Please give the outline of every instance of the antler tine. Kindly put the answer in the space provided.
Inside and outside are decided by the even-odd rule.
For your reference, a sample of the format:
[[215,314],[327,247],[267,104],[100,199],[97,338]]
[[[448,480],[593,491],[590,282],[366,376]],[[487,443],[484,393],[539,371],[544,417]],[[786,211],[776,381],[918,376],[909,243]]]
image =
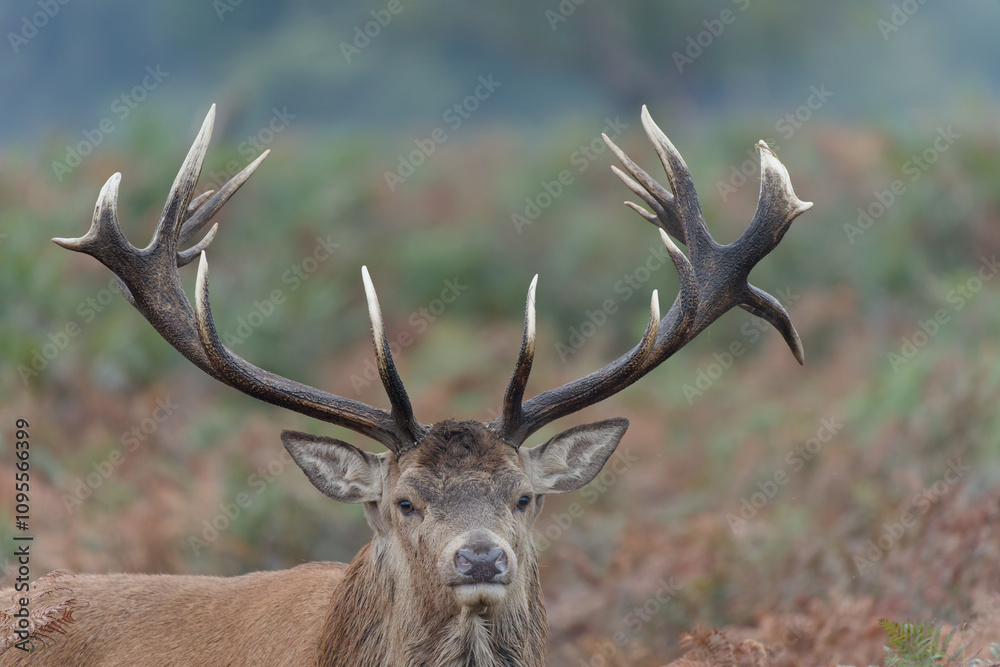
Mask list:
[[[188,206],[187,215],[188,220],[208,199],[215,191],[210,189],[192,199]],[[187,227],[187,222],[185,222],[185,227]]]
[[[732,307],[738,306],[769,321],[779,330],[799,363],[803,362],[802,344],[786,313],[776,299],[748,283],[747,276],[756,264],[778,245],[793,219],[813,205],[796,197],[786,169],[763,142],[759,142],[762,181],[760,199],[753,220],[741,238],[726,247],[717,244],[708,232],[689,170],[675,147],[656,125],[643,106],[642,124],[664,167],[673,195],[667,192],[610,141],[606,141],[623,165],[625,171],[612,167],[618,177],[652,209],[652,213],[629,201],[625,204],[661,228],[659,233],[680,278],[680,290],[670,309],[654,328],[652,320],[639,344],[619,358],[587,376],[542,393],[523,403],[518,412],[507,408],[501,422],[492,425],[517,447],[532,433],[553,420],[592,405],[624,389],[654,369]],[[687,245],[691,259],[684,255],[670,239],[668,233]],[[659,316],[654,293],[652,312]]]
[[100,191],[93,216],[91,226],[86,234],[79,238],[52,238],[53,242],[67,249],[92,255],[100,259],[99,254],[107,249],[117,248],[126,255],[139,252],[127,239],[122,232],[117,214],[117,203],[121,178],[121,173],[117,172],[109,178]]
[[499,430],[502,436],[506,438],[516,431],[522,420],[522,401],[533,362],[535,346],[536,324],[536,291],[538,276],[536,273],[530,284],[525,307],[525,317],[522,343],[516,364],[504,396],[503,407],[503,413],[499,421],[494,420],[491,425]]
[[[192,238],[253,173],[267,155],[266,151],[216,192],[191,199],[206,151],[214,117],[213,104],[174,182],[151,242],[144,250],[136,249],[122,234],[117,216],[117,202],[120,174],[113,175],[101,190],[91,227],[83,238],[52,240],[68,249],[89,254],[107,266],[118,278],[123,293],[160,335],[190,361],[211,376],[252,396],[306,415],[351,429],[372,438],[398,453],[412,444],[414,433],[421,433],[422,426],[414,420],[408,430],[401,429],[395,413],[313,388],[264,371],[235,355],[222,344],[214,325],[208,295],[208,270],[204,250],[214,238],[218,228],[215,224],[195,247],[178,253],[178,246]],[[197,311],[192,307],[183,289],[178,269],[196,256],[203,258],[199,269]],[[399,397],[389,394],[395,409]]]
[[661,240],[677,271],[679,282],[678,306],[683,313],[689,316],[695,314],[698,308],[699,288],[694,268],[688,259],[673,242],[665,231],[661,229],[659,233]]
[[647,107],[643,105],[641,115],[641,121],[644,129],[658,156],[667,176],[670,187],[674,194],[674,201],[677,211],[677,217],[681,220],[685,233],[685,238],[681,240],[688,246],[692,256],[692,261],[697,261],[697,257],[704,245],[715,245],[706,225],[691,175],[683,159],[672,143],[654,122],[649,113]]
[[196,257],[201,255],[208,247],[214,239],[217,233],[219,223],[215,223],[198,243],[185,251],[179,251],[177,254],[177,268],[185,266],[189,263]]
[[410,400],[394,363],[376,292],[367,267],[362,266],[362,276],[368,304],[371,327],[379,374],[392,406],[391,413],[396,425],[401,432],[410,435],[410,441],[406,443],[404,449],[410,448],[420,440],[427,430],[415,420]]
[[212,104],[193,143],[175,178],[170,190],[163,210],[149,246],[145,250],[156,252],[165,252],[172,256],[176,254],[179,243],[180,231],[195,189],[207,151],[214,125],[216,106]]
[[756,144],[761,161],[761,184],[757,209],[751,222],[744,234],[734,243],[745,263],[755,265],[774,247],[778,244],[796,217],[811,208],[814,203],[801,201],[795,193],[787,170],[766,143],[762,140]]
[[791,322],[788,314],[779,302],[769,294],[748,283],[747,287],[746,302],[739,304],[742,309],[769,322],[779,331],[791,350],[795,358],[800,365],[804,365],[804,350],[800,338]]
[[[183,246],[193,238],[217,213],[222,207],[250,177],[269,154],[271,149],[267,149],[259,156],[220,188],[218,192],[209,191],[204,193],[191,203],[189,207],[189,216],[182,226],[178,238],[178,245]],[[184,266],[200,254],[200,249],[196,247],[178,253],[178,266]],[[197,207],[194,205],[201,202]]]
[[655,215],[640,212],[647,220],[666,230],[681,242],[686,244],[686,236],[683,223],[672,194],[664,188],[635,163],[606,135],[602,134],[602,138],[626,169],[627,174],[615,166],[610,168],[625,184],[631,190],[652,208]]

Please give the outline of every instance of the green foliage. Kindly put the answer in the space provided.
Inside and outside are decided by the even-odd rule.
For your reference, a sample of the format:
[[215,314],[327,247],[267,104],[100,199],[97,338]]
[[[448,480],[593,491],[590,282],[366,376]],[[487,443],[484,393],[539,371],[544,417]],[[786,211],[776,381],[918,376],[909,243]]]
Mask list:
[[889,646],[884,647],[886,663],[887,667],[943,667],[953,664],[963,653],[966,645],[961,646],[949,655],[949,646],[957,629],[957,625],[942,639],[940,625],[925,625],[922,621],[919,625],[906,621],[900,623],[886,619],[881,619],[880,624],[889,639]]
[[990,648],[990,659],[975,658],[969,661],[969,667],[994,667],[998,664],[1000,664],[1000,643],[994,642]]

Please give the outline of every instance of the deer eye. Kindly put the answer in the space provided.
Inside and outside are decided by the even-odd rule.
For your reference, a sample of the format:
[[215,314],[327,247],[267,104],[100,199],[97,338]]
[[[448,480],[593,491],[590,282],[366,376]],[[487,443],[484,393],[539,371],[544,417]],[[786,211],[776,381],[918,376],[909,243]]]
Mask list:
[[399,508],[404,515],[408,515],[413,513],[415,508],[411,502],[407,500],[402,500],[398,502]]
[[517,505],[517,509],[521,511],[525,511],[528,506],[530,502],[530,497],[525,495],[526,496],[521,496],[518,500]]

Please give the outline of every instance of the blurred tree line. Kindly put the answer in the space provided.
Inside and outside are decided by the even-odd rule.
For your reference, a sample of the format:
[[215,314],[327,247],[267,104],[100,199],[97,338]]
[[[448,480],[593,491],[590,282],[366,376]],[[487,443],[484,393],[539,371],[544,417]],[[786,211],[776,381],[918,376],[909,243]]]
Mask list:
[[[943,105],[971,92],[996,98],[1000,44],[993,38],[997,5],[987,0],[963,1],[960,10],[924,0],[821,3],[763,3],[758,0],[715,0],[705,3],[654,3],[643,0],[554,0],[477,4],[445,3],[438,0],[382,0],[371,3],[319,3],[303,0],[275,3],[223,0],[197,4],[131,3],[120,0],[83,3],[5,2],[0,12],[5,38],[0,61],[0,89],[6,90],[0,140],[9,145],[44,136],[53,127],[79,128],[83,119],[102,117],[112,101],[141,80],[145,66],[159,66],[173,78],[170,95],[156,101],[163,115],[186,129],[190,110],[215,100],[232,115],[244,101],[264,99],[287,105],[311,123],[415,123],[428,114],[440,113],[440,99],[460,98],[476,76],[490,73],[516,90],[491,104],[487,114],[526,121],[587,107],[633,110],[638,104],[669,100],[672,109],[727,114],[796,103],[807,89],[802,80],[844,92],[837,111],[848,117],[870,115],[905,121],[909,107]],[[905,29],[886,31],[886,25],[895,21]],[[907,21],[919,11],[922,21]]]

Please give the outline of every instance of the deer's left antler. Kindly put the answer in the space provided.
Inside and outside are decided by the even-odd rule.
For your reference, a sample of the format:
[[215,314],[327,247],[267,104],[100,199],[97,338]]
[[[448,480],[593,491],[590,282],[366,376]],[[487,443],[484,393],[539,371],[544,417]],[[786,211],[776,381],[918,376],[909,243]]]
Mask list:
[[[514,373],[505,394],[503,414],[489,424],[492,429],[513,446],[520,446],[526,438],[549,422],[599,402],[619,392],[650,372],[735,305],[770,322],[783,336],[799,364],[805,363],[801,342],[785,310],[774,297],[748,283],[748,275],[755,265],[777,246],[794,219],[813,205],[796,197],[787,170],[763,140],[757,146],[761,161],[761,187],[757,209],[749,226],[740,238],[728,245],[719,245],[708,231],[690,172],[677,150],[651,118],[644,105],[641,122],[665,169],[670,191],[661,186],[607,137],[603,138],[625,169],[611,168],[652,211],[630,202],[624,203],[661,229],[659,233],[680,277],[680,292],[664,317],[660,319],[657,291],[653,291],[650,321],[640,342],[629,352],[587,376],[522,401],[534,351],[534,280],[529,291],[523,342]],[[671,241],[671,235],[687,247],[687,256]]]

